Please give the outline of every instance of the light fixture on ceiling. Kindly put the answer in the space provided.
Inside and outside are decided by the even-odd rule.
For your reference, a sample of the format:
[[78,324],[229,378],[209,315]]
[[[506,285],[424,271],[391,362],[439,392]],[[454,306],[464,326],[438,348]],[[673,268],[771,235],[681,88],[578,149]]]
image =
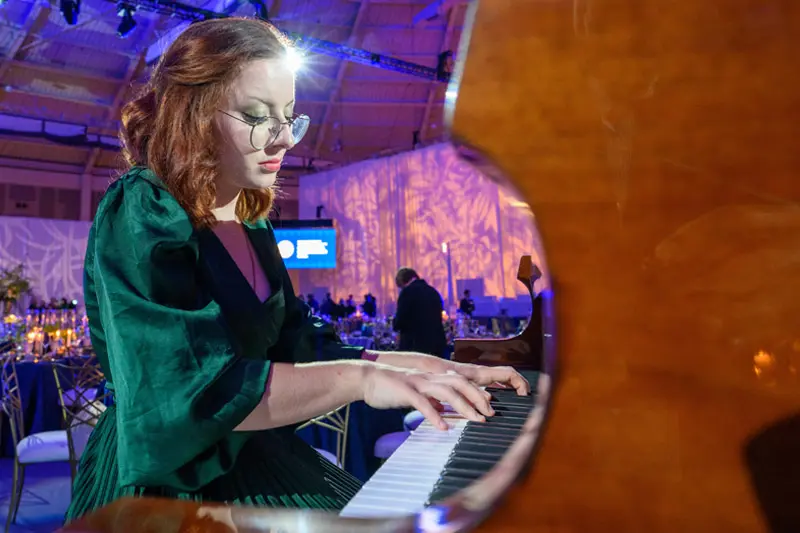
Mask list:
[[119,37],[124,38],[128,36],[133,30],[137,24],[132,14],[135,12],[135,7],[124,3],[118,4],[117,13],[121,20],[117,29],[117,33]]
[[436,70],[437,74],[437,79],[444,82],[449,81],[453,67],[453,52],[450,50],[446,50],[439,54],[438,57]]
[[250,0],[250,4],[252,5],[255,10],[255,16],[260,19],[267,21],[269,21],[269,14],[266,4],[261,0]]
[[65,20],[68,25],[76,25],[80,11],[80,0],[60,0],[60,10]]

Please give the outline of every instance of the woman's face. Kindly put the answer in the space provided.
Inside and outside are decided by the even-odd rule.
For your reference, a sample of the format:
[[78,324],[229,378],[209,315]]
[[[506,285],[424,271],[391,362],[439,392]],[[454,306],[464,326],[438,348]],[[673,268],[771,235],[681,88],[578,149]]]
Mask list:
[[293,73],[285,60],[277,58],[253,61],[245,66],[230,88],[215,114],[214,123],[220,151],[220,173],[217,184],[218,194],[224,191],[237,191],[243,189],[265,189],[273,185],[285,154],[293,145],[290,125],[284,125],[272,142],[263,148],[255,147],[251,141],[252,125],[257,124],[253,137],[257,145],[262,144],[261,140],[270,138],[268,122],[287,122],[293,115],[295,102]]

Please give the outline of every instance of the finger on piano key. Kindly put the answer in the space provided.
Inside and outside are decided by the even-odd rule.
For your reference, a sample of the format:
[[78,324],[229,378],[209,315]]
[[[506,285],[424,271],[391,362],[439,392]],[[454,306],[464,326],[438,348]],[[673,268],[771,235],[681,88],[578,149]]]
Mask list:
[[426,506],[454,495],[490,471],[501,460],[517,437],[532,412],[534,398],[530,396],[519,396],[513,389],[492,390],[491,404],[495,414],[484,422],[472,422],[445,408],[444,416],[451,428],[446,431],[437,430],[427,419],[418,426],[404,443],[384,464],[342,511],[340,516],[357,516],[361,517],[394,516],[419,512]]

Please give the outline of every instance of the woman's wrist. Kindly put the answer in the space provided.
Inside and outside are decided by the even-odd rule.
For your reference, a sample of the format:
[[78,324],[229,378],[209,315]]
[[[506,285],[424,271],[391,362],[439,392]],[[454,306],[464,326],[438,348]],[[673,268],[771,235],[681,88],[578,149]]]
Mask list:
[[385,365],[434,373],[444,373],[452,369],[454,365],[451,361],[445,360],[435,356],[413,352],[391,352],[372,350],[365,350],[362,356],[363,360]]
[[373,370],[379,366],[374,363],[367,360],[357,361],[346,361],[343,371],[343,376],[349,395],[353,401],[364,401],[364,384]]

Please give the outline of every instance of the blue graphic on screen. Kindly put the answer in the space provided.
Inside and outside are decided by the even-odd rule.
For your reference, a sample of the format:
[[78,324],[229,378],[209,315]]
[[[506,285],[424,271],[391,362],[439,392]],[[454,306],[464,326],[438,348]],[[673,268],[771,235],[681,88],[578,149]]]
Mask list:
[[332,228],[309,228],[307,229],[275,229],[275,235],[280,253],[288,269],[330,269],[336,267],[336,230]]

